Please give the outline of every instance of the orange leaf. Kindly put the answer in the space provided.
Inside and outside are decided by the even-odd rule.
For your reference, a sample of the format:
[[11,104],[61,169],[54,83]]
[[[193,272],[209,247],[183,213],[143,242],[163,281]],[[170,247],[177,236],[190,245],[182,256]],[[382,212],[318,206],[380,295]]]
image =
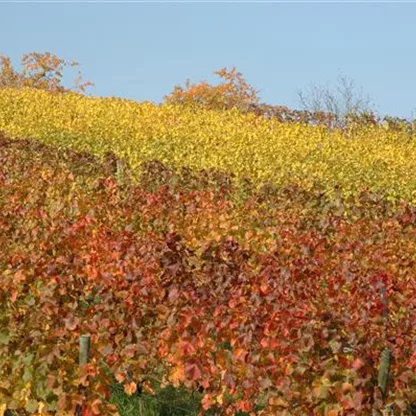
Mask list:
[[178,387],[183,380],[184,382],[185,376],[184,368],[182,364],[180,364],[171,370],[171,371],[169,375],[169,379],[172,383],[174,387]]
[[100,415],[101,413],[100,406],[102,403],[100,399],[96,399],[91,405],[91,410],[94,415]]
[[214,402],[211,395],[209,394],[205,394],[201,402],[202,406],[203,409],[206,410],[210,409],[213,406]]
[[236,360],[246,361],[245,360],[246,356],[248,353],[247,351],[242,348],[237,348],[234,353],[234,356]]
[[115,378],[119,383],[123,383],[125,380],[125,375],[121,373],[117,373],[115,376]]
[[11,290],[11,302],[14,303],[16,301],[18,293],[16,289],[14,288],[12,289]]
[[129,396],[133,395],[137,390],[137,384],[133,381],[132,381],[129,383],[124,385],[124,389],[125,393]]

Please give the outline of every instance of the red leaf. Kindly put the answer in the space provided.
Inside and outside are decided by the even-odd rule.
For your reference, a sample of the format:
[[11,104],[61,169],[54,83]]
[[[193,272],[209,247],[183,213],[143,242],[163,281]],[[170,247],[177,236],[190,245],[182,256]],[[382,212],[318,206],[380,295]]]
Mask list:
[[188,356],[194,354],[196,350],[195,348],[190,342],[186,341],[181,341],[179,345],[179,348],[183,355]]
[[356,358],[353,362],[352,364],[352,368],[356,370],[357,370],[361,369],[364,365],[364,363],[360,358]]
[[240,400],[235,403],[236,410],[237,409],[244,412],[249,412],[252,410],[252,406],[251,403],[246,400]]
[[201,378],[202,374],[200,368],[195,364],[187,364],[185,368],[186,372],[191,380],[194,381],[198,380]]
[[168,298],[170,302],[174,302],[175,301],[179,298],[180,294],[176,286],[169,291],[169,293]]

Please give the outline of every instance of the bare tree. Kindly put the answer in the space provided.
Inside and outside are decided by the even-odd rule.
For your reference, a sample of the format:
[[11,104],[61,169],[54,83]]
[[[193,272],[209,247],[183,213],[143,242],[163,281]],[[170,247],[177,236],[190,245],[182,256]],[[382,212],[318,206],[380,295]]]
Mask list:
[[373,113],[373,109],[374,105],[369,95],[364,93],[362,87],[358,87],[354,81],[346,76],[341,74],[338,78],[337,83],[334,89],[328,84],[313,84],[308,87],[306,91],[298,91],[298,97],[299,103],[303,109],[312,113],[316,113],[321,112],[333,114],[338,125],[343,125],[347,117],[353,115],[360,115],[368,113]]

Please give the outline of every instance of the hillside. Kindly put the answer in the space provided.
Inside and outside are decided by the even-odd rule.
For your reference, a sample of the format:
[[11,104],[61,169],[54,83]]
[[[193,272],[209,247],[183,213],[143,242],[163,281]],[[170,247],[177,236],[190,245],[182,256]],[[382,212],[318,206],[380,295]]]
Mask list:
[[109,150],[127,161],[136,177],[142,162],[156,159],[170,167],[188,167],[193,170],[206,169],[222,170],[235,175],[238,180],[248,178],[256,184],[271,183],[278,186],[299,185],[304,189],[319,188],[331,196],[338,187],[345,196],[358,194],[366,188],[391,200],[416,202],[416,140],[409,134],[387,131],[380,126],[353,129],[349,132],[330,131],[322,127],[284,124],[250,114],[242,115],[237,110],[219,111],[196,109],[179,105],[155,105],[151,103],[140,103],[114,98],[93,98],[71,93],[55,94],[33,89],[0,89],[0,129],[11,137],[29,137],[50,144],[86,151],[102,157]]
[[[310,126],[284,124],[232,110],[224,111],[203,110],[177,105],[142,104],[114,98],[90,98],[72,93],[54,94],[32,89],[0,89],[0,178],[0,372],[0,410],[25,408],[30,413],[64,415],[73,414],[76,404],[83,404],[85,415],[118,414],[110,399],[111,385],[117,382],[135,400],[167,386],[184,388],[198,399],[198,408],[206,414],[253,415],[320,415],[375,414],[390,405],[400,415],[415,401],[416,239],[416,142],[412,136],[371,126],[345,132]],[[388,397],[382,397],[378,379],[380,356],[387,349],[393,356]],[[80,335],[91,334],[91,361],[79,374],[77,349]],[[80,380],[85,388],[82,396],[78,388]]]

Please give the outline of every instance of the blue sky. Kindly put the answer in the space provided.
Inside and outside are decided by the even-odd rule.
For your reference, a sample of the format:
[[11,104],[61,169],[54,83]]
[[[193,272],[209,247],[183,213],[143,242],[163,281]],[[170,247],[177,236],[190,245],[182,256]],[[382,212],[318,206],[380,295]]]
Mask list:
[[259,89],[262,101],[299,108],[297,91],[304,90],[312,83],[335,83],[341,72],[351,78],[371,96],[379,113],[403,117],[416,116],[416,3],[345,3],[262,3],[258,2],[222,3],[173,2],[157,3],[0,3],[0,53],[11,57],[17,65],[22,54],[33,51],[54,53],[60,57],[79,61],[85,76],[97,85],[91,92],[95,95],[124,97],[140,101],[147,100],[158,102],[178,84],[184,83],[185,79],[216,81],[213,71],[222,67],[236,66],[250,84]]

